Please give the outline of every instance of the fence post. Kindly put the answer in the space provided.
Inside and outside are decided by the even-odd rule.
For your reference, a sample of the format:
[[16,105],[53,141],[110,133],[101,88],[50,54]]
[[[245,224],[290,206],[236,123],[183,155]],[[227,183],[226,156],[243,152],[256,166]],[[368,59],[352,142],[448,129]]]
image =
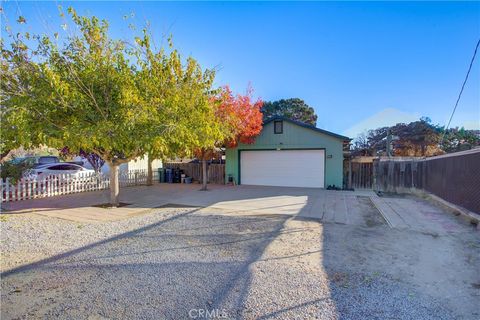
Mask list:
[[29,178],[25,178],[25,195],[24,200],[27,199],[29,199],[31,194],[30,187],[30,180]]
[[6,201],[9,201],[10,199],[10,182],[9,178],[6,178],[6,182],[5,180],[6,186]]
[[38,178],[34,177],[32,183],[32,197],[33,199],[37,198],[38,191],[37,184],[37,179]]
[[43,176],[44,182],[45,183],[46,195],[48,197],[50,196],[50,192],[51,184],[49,180],[48,176]]
[[64,194],[68,194],[69,192],[69,174],[63,174],[64,184]]
[[50,192],[50,196],[54,196],[55,194],[55,185],[54,176],[52,175],[47,176],[49,177],[49,180],[50,190],[51,188]]
[[14,201],[18,198],[16,192],[17,192],[17,188],[18,184],[16,185],[12,185],[10,181],[9,182],[9,188],[12,189],[11,194],[12,192],[11,199],[13,201]]
[[62,174],[56,174],[57,184],[57,193],[58,195],[62,195],[63,194],[62,185],[63,185],[62,180]]
[[49,196],[54,196],[55,185],[53,184],[55,184],[54,177],[53,175],[48,175],[49,187],[50,191]]
[[91,191],[91,175],[92,174],[88,173],[86,175],[86,180],[85,184],[86,186],[86,190],[87,192]]
[[40,176],[41,186],[41,197],[42,197],[46,196],[47,190],[46,181],[44,176]]
[[23,177],[21,180],[21,200],[24,200],[26,197],[25,179]]
[[55,194],[54,195],[55,189],[55,185],[54,176],[52,175],[47,176],[49,177],[50,194],[49,196],[54,196]]
[[32,178],[28,178],[27,182],[28,184],[28,190],[27,188],[28,195],[28,199],[33,199],[34,194],[33,185],[33,180]]
[[59,183],[60,191],[60,195],[66,194],[65,193],[65,174],[60,174],[59,177],[60,182]]
[[56,190],[56,195],[60,195],[62,194],[61,191],[61,174],[55,174],[56,184],[55,182]]
[[52,185],[53,189],[53,196],[57,196],[58,194],[58,177],[55,176],[57,175],[53,175],[51,176],[53,181]]

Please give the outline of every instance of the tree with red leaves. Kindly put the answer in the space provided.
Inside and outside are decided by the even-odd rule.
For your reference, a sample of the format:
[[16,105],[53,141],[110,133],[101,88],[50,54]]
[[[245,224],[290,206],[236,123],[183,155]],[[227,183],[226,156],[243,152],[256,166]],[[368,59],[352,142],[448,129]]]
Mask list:
[[226,86],[221,89],[217,95],[212,98],[212,104],[214,109],[215,119],[213,119],[221,128],[223,139],[217,141],[212,145],[195,149],[195,154],[202,162],[202,190],[207,190],[207,161],[212,159],[217,149],[224,146],[231,147],[236,147],[238,143],[251,144],[260,133],[262,128],[262,116],[261,109],[263,102],[259,99],[254,102],[252,98],[252,89],[249,87],[245,95],[234,95],[229,87]]
[[248,88],[246,95],[238,95],[234,96],[228,85],[221,90],[220,94],[216,98],[218,102],[216,114],[219,119],[226,125],[230,131],[231,135],[224,143],[229,147],[234,147],[239,143],[250,144],[254,142],[256,137],[261,132],[262,126],[262,117],[261,108],[263,103],[259,98],[256,102],[252,102],[252,89]]

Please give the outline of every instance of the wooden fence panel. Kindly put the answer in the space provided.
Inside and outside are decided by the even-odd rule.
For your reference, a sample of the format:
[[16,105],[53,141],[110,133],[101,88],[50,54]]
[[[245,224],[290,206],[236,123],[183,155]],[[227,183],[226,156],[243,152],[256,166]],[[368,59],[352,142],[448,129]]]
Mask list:
[[373,185],[373,163],[363,163],[351,162],[352,174],[352,188],[357,189],[371,189]]
[[[179,169],[183,171],[186,176],[191,177],[195,181],[202,182],[202,163],[190,163],[170,162],[164,164],[166,168],[175,169]],[[207,168],[207,175],[209,183],[220,184],[225,184],[225,164],[209,164]]]

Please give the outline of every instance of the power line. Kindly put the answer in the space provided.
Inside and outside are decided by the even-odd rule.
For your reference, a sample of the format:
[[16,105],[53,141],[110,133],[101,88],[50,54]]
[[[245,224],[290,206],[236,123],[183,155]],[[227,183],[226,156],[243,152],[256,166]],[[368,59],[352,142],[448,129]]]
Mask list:
[[450,125],[452,119],[456,110],[462,94],[466,83],[468,79],[474,61],[477,53],[478,48],[480,44],[480,38],[477,42],[474,53],[469,66],[466,76],[463,83],[457,99],[453,110],[447,125],[444,130],[440,144],[441,145],[444,139],[446,132]]

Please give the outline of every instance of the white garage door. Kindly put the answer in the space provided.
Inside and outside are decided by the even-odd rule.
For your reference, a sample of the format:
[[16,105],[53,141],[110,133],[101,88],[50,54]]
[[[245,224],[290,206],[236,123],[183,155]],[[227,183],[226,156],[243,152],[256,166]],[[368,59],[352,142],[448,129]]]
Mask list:
[[282,150],[278,151],[241,151],[240,155],[240,160],[241,184],[250,185],[285,186],[298,187],[324,187],[324,166],[325,157],[324,150]]

